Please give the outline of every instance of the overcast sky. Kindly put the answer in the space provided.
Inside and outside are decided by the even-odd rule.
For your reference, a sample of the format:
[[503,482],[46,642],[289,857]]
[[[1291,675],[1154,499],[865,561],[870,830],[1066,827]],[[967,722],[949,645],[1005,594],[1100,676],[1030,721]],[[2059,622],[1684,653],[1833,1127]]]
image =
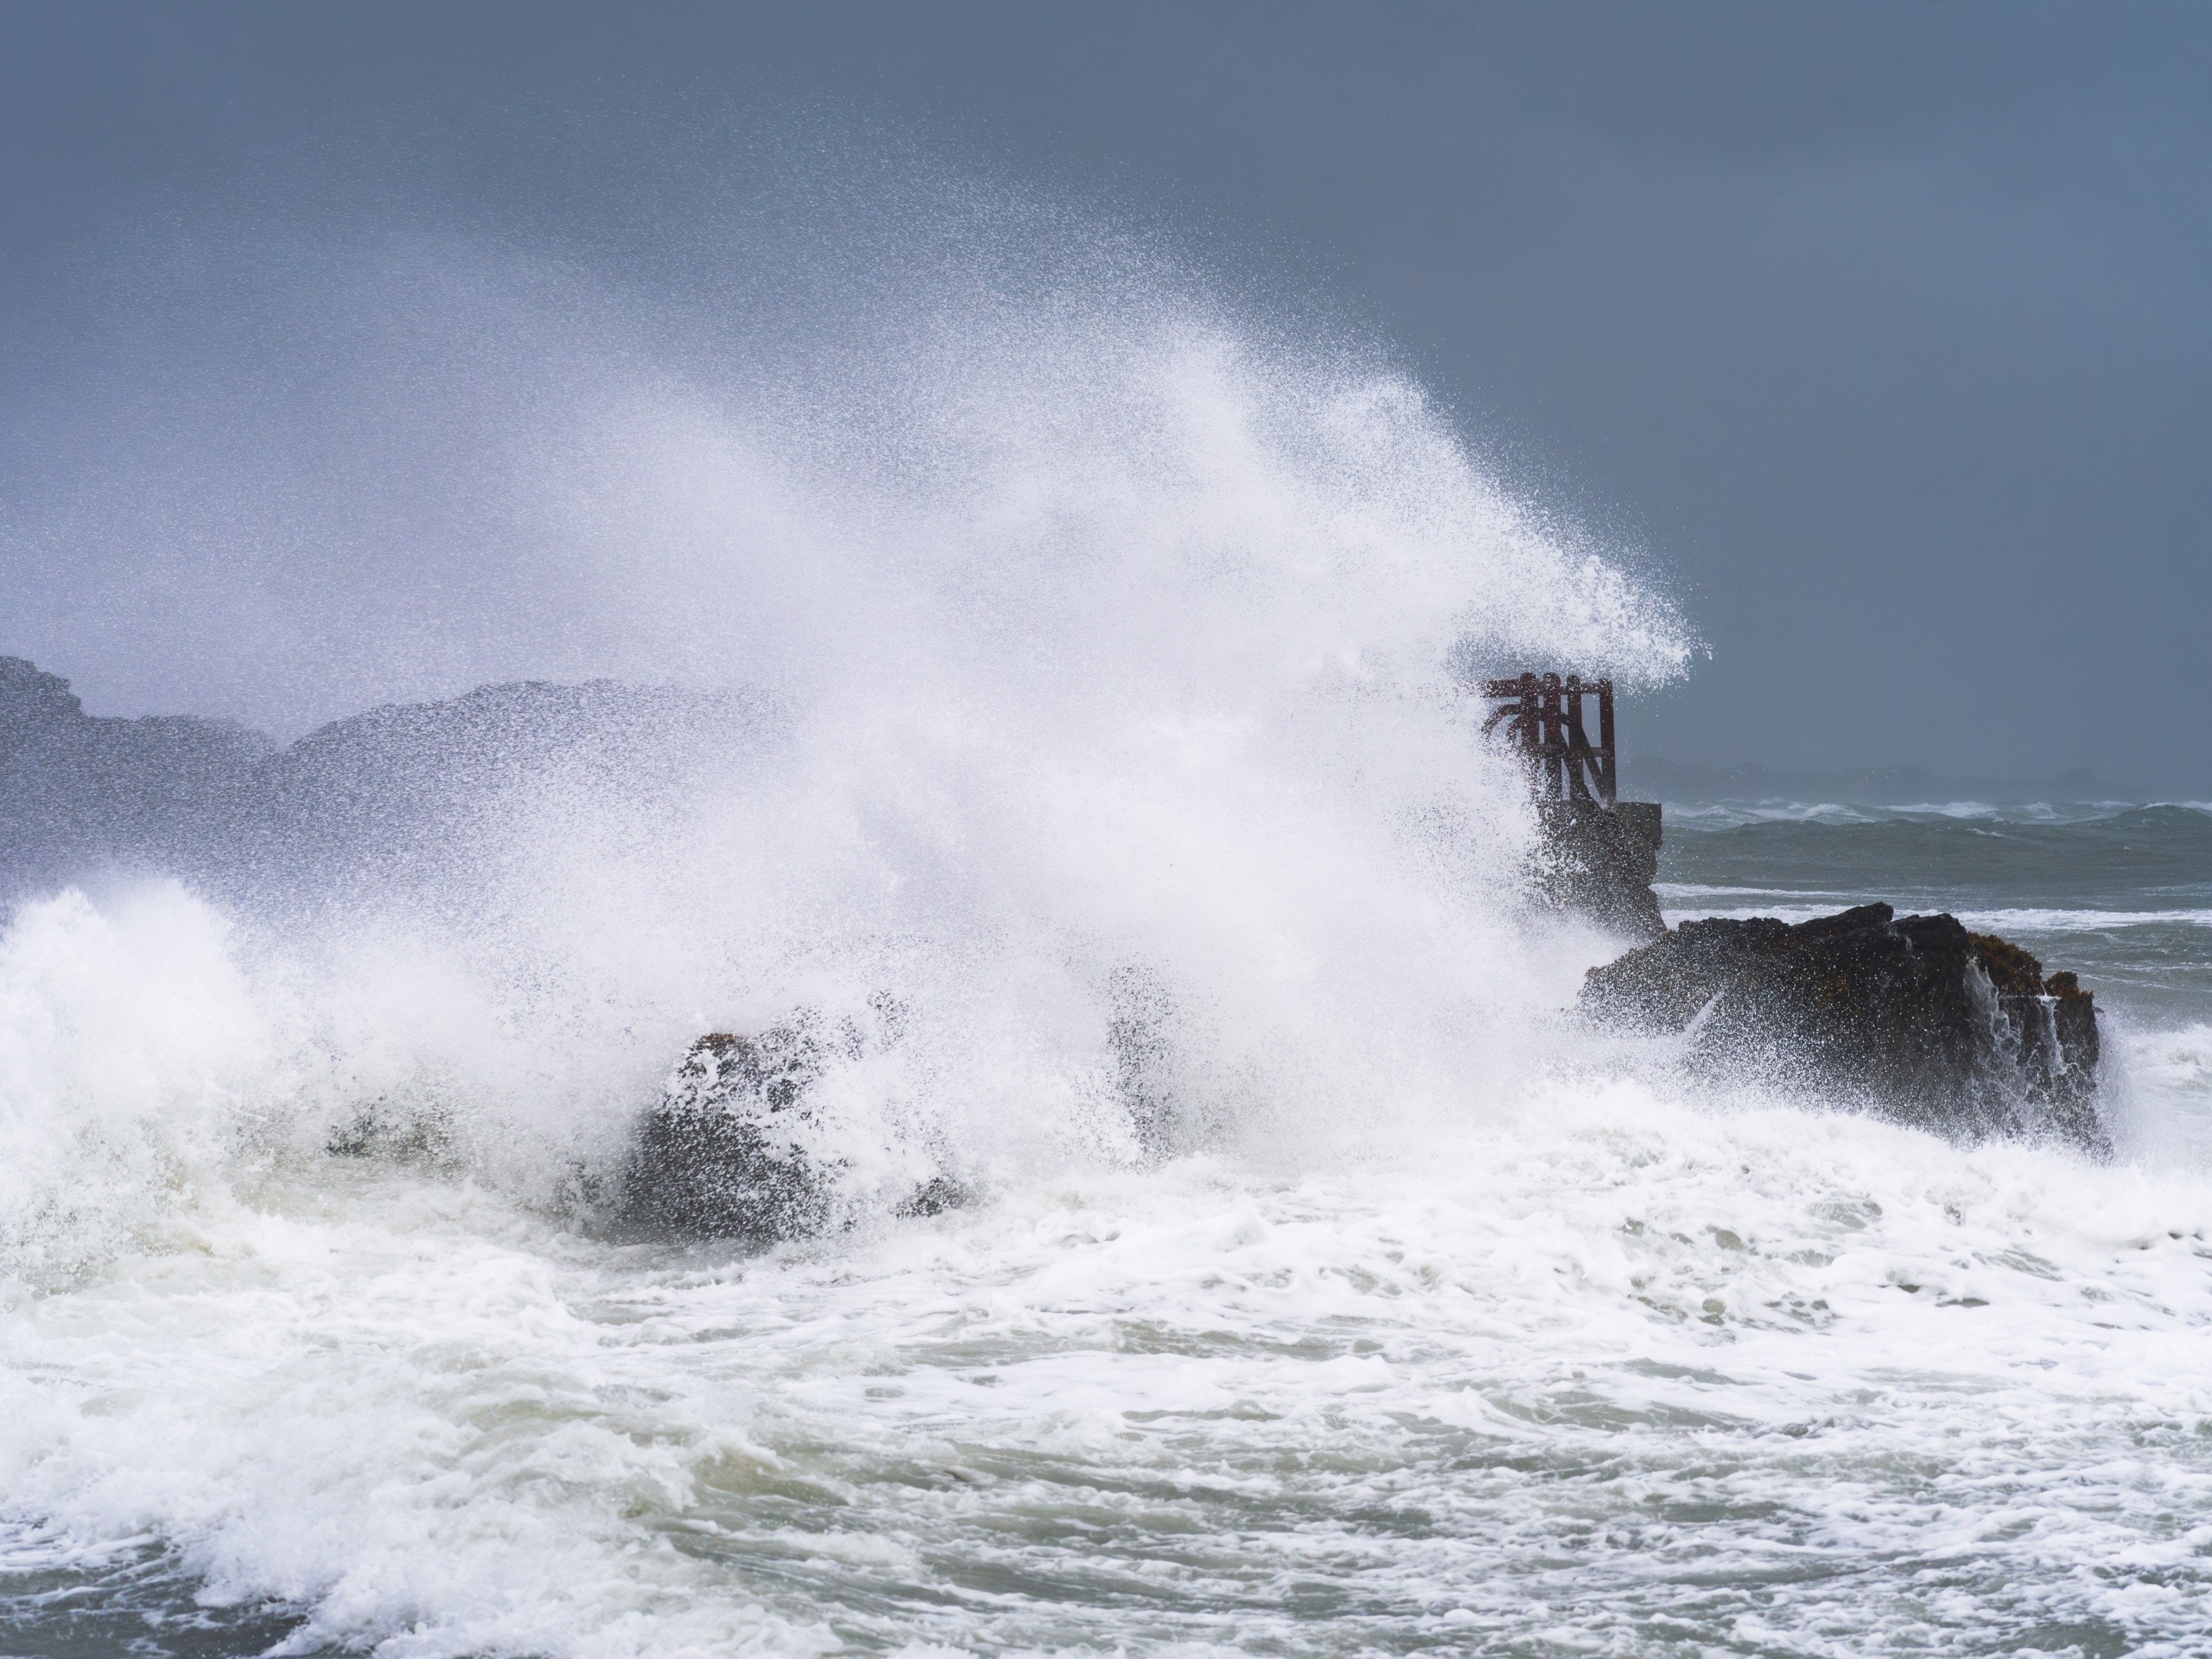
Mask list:
[[978,171],[1168,228],[1201,263],[1298,293],[1386,339],[1480,445],[1664,575],[1712,649],[1686,685],[1638,704],[1623,736],[1644,753],[1806,769],[1914,762],[1965,775],[2038,775],[2074,766],[2168,790],[2212,789],[2205,628],[2212,583],[2212,9],[2196,4],[1066,5],[40,4],[0,4],[0,647],[70,675],[96,712],[199,709],[216,683],[117,610],[99,545],[56,559],[51,477],[86,431],[131,432],[132,362],[220,331],[191,296],[235,286],[228,249],[361,215],[649,250],[670,168],[735,111],[898,135]]

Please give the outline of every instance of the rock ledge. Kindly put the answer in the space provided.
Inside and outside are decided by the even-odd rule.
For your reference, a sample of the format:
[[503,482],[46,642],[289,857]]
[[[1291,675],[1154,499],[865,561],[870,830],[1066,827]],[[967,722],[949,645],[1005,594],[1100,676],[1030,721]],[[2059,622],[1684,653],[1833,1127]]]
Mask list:
[[1684,1036],[1691,1066],[1770,1084],[1805,1085],[1971,1141],[1995,1136],[2063,1139],[2103,1155],[2111,1146],[2094,1102],[2100,1043],[2094,1000],[2069,972],[2045,975],[2036,957],[2002,939],[1972,933],[1948,914],[1896,917],[1892,906],[1877,902],[1792,926],[1777,919],[1692,921],[1588,974],[1579,1003],[1586,1016],[1616,1029]]

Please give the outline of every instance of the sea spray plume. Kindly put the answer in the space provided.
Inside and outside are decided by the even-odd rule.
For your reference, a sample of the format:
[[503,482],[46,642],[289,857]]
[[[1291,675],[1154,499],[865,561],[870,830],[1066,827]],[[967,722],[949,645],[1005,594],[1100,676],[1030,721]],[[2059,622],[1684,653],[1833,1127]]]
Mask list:
[[[1355,495],[1332,501],[1249,434],[1255,399],[1220,363],[1150,361],[1152,410],[1135,460],[1090,438],[1073,479],[1044,470],[1028,434],[948,490],[951,525],[914,514],[902,534],[937,583],[910,601],[926,623],[864,639],[806,667],[848,672],[799,718],[800,752],[834,770],[834,789],[812,797],[862,814],[848,871],[829,878],[819,840],[786,833],[748,836],[750,847],[814,865],[822,915],[791,908],[731,921],[732,937],[787,936],[790,958],[842,966],[834,1000],[849,1006],[874,983],[933,977],[935,958],[846,978],[880,947],[851,928],[856,896],[872,927],[991,957],[966,985],[930,985],[916,1024],[935,1041],[945,1107],[1000,1122],[1085,1121],[1040,1103],[1096,1100],[1100,1071],[1125,1069],[1109,998],[1102,1054],[1093,1011],[1130,961],[1144,961],[1208,1021],[1215,1040],[1171,1061],[1191,1075],[1176,1095],[1246,1122],[1329,1096],[1376,1111],[1377,1054],[1401,1063],[1440,1098],[1474,1082],[1447,1029],[1476,984],[1492,999],[1511,946],[1497,938],[1498,875],[1466,868],[1455,892],[1413,860],[1407,831],[1431,799],[1466,783],[1474,849],[1509,842],[1516,826],[1463,750],[1464,734],[1438,716],[1437,665],[1455,618],[1434,608],[1443,538],[1424,549]],[[977,988],[1023,993],[1070,973],[1084,1030],[1036,1071],[1007,1072],[1051,1004],[982,1017]],[[1379,583],[1363,550],[1340,546],[1316,506],[1358,528],[1401,567]],[[1168,465],[1193,428],[1213,443],[1206,467]],[[996,388],[989,408],[1054,404]],[[1411,619],[1427,636],[1384,632]]]
[[[459,230],[419,199],[379,219],[310,212],[324,191],[274,191],[229,216],[198,203],[181,231],[105,252],[108,364],[52,404],[4,533],[30,628],[58,641],[80,616],[128,633],[161,679],[137,691],[290,735],[377,703],[417,702],[502,680],[763,681],[792,691],[842,662],[832,646],[896,631],[913,589],[889,574],[961,576],[978,599],[1031,578],[1105,514],[1128,562],[1164,529],[1234,562],[1239,540],[1283,543],[1284,568],[1311,569],[1316,532],[1364,564],[1393,620],[1459,611],[1503,652],[1554,647],[1625,681],[1680,670],[1685,630],[1649,588],[1626,582],[1540,502],[1509,501],[1372,337],[1258,280],[1194,264],[1170,236],[1024,189],[954,173],[898,143],[819,132],[640,158],[635,222],[581,242],[550,217]],[[882,544],[930,529],[983,538],[961,550]],[[1024,556],[1006,561],[991,530],[1021,536]],[[1424,572],[1449,591],[1397,589]]]
[[[460,810],[426,788],[382,805],[426,851],[416,868],[336,884],[343,902],[299,902],[282,872],[222,896],[248,919],[257,969],[312,987],[322,1051],[363,1105],[440,1114],[439,1146],[501,1186],[550,1203],[617,1162],[626,1125],[699,1032],[763,1029],[806,1006],[837,1019],[890,989],[912,1011],[905,1041],[848,1108],[930,1131],[997,1173],[1190,1143],[1182,1130],[1115,1121],[1131,974],[1158,988],[1145,1087],[1211,1137],[1257,1141],[1294,1160],[1310,1139],[1385,1133],[1391,1122],[1480,1108],[1534,1057],[1525,1013],[1541,999],[1511,907],[1526,822],[1516,779],[1476,749],[1447,665],[1463,640],[1650,684],[1683,665],[1687,637],[1665,603],[1540,522],[1476,467],[1440,412],[1366,349],[1293,342],[1146,258],[1092,261],[1099,239],[1008,270],[1004,222],[805,289],[821,315],[727,315],[501,252],[407,246],[394,317],[358,282],[338,293],[368,307],[326,395],[355,409],[347,430],[468,426],[472,441],[423,471],[406,522],[504,521],[484,543],[393,550],[391,575],[368,545],[320,598],[287,590],[280,656],[318,627],[359,628],[340,678],[380,650],[405,674],[587,672],[767,689],[790,714],[773,744],[708,747],[682,787],[641,804],[622,781],[536,764]],[[419,341],[392,374],[358,341],[472,331],[465,385],[441,382]],[[417,600],[394,621],[367,600],[397,577]],[[357,501],[369,473],[341,470],[337,507]]]
[[256,1161],[255,1120],[292,1091],[294,1057],[269,988],[252,985],[234,958],[222,920],[172,884],[154,884],[102,909],[74,889],[18,909],[0,937],[0,1278],[50,1285],[130,1241],[142,1224],[171,1204],[218,1200],[230,1181]]

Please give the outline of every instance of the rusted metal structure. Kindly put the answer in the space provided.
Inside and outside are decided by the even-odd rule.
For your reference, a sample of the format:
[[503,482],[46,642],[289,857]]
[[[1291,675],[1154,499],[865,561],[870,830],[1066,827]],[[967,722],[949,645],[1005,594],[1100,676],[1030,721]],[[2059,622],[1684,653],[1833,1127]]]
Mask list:
[[[1584,679],[1578,674],[1525,672],[1516,677],[1481,680],[1478,690],[1497,704],[1482,726],[1486,738],[1502,736],[1525,766],[1540,831],[1540,847],[1533,861],[1533,893],[1546,904],[1581,913],[1630,938],[1655,939],[1667,932],[1652,884],[1662,836],[1662,809],[1657,803],[1619,799],[1613,683],[1608,678]],[[1596,741],[1593,743],[1585,720],[1589,701],[1595,702]]]
[[[1517,677],[1485,680],[1482,695],[1500,702],[1484,722],[1483,733],[1489,738],[1503,725],[1508,741],[1522,753],[1539,799],[1590,802],[1611,810],[1618,802],[1613,691],[1610,678],[1585,682],[1579,675],[1526,672]],[[1598,742],[1591,744],[1583,722],[1584,700],[1592,696],[1597,703]]]

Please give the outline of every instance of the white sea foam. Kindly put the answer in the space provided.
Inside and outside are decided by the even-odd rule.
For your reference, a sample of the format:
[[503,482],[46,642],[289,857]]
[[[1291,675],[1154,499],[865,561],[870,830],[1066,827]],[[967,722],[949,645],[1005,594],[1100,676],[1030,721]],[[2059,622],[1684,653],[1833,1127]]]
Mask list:
[[[2193,1560],[2212,1468],[2192,1447],[2212,1403],[2194,1356],[2212,1319],[2206,1185],[2020,1148],[1959,1152],[1903,1129],[1747,1103],[1717,1115],[1631,1088],[1540,1087],[1496,1123],[1318,1171],[1271,1173],[1220,1158],[1018,1186],[988,1209],[744,1263],[595,1249],[480,1189],[385,1171],[265,1188],[257,1206],[192,1216],[176,1242],[94,1285],[9,1307],[0,1465],[8,1492],[88,1535],[170,1537],[216,1599],[283,1596],[313,1612],[295,1645],[368,1641],[391,1653],[697,1654],[1129,1645],[1229,1652],[1261,1639],[1340,1653],[1478,1630],[1486,1640],[1689,1653],[1688,1632],[1755,1626],[1801,1645],[1842,1627],[1858,1652],[1904,1651],[1933,1621],[2008,1631],[2067,1622],[2127,1631],[2139,1652],[2184,1653],[2206,1610]],[[1335,1611],[1316,1625],[1280,1591],[1286,1578]],[[1941,1563],[1948,1600],[1931,1610],[1923,1581]]]
[[2160,1027],[2106,1020],[2107,1042],[2113,1057],[2106,1068],[2115,1086],[2112,1110],[2132,1156],[2154,1165],[2199,1170],[2212,1168],[2212,1027],[2197,1022],[2178,1027]]
[[0,934],[0,1257],[12,1273],[64,1274],[122,1243],[145,1206],[228,1181],[254,1101],[286,1090],[283,1053],[228,947],[222,920],[171,884],[134,893],[106,912],[76,891],[27,908]]
[[1668,820],[1670,826],[1686,830],[1729,829],[1752,823],[1815,823],[1844,824],[1879,823],[1886,819],[1882,810],[1835,803],[1803,803],[1778,800],[1756,803],[1680,804],[1668,807]]
[[1703,899],[1725,897],[1774,897],[1797,902],[1817,901],[1847,904],[1863,902],[1844,892],[1658,881],[1652,884],[1653,892],[1662,899]]
[[1960,912],[1960,919],[1978,930],[2002,932],[2008,929],[2031,933],[2093,932],[2151,926],[2212,927],[2212,909],[2121,910],[2040,907]]

